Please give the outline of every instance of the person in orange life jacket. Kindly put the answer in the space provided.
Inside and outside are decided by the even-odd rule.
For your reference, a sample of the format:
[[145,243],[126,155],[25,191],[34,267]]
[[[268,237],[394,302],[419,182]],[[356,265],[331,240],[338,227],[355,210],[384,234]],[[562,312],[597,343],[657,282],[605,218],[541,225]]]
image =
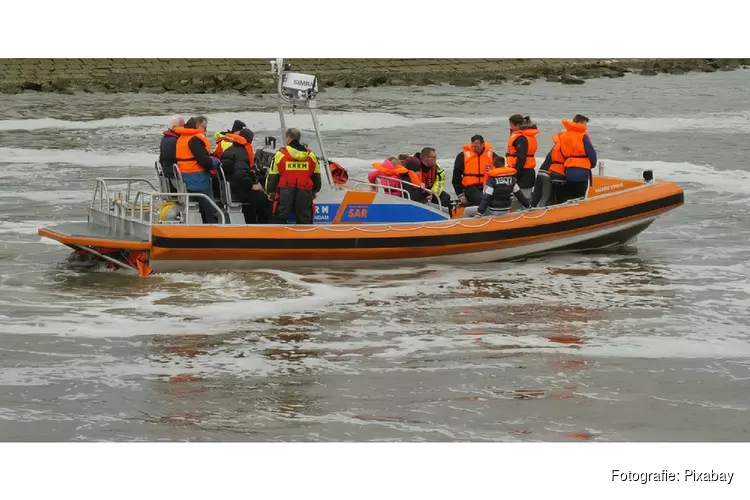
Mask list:
[[237,133],[228,133],[224,135],[225,140],[230,141],[231,145],[224,150],[221,160],[221,164],[230,185],[231,196],[233,201],[242,203],[242,209],[246,224],[265,224],[269,222],[271,208],[271,204],[261,185],[261,173],[255,168],[254,151],[251,144],[255,134],[247,128],[244,128]]
[[159,163],[165,175],[169,182],[169,190],[173,193],[177,192],[176,186],[174,182],[174,171],[173,167],[176,162],[176,145],[179,135],[174,130],[175,127],[183,127],[185,123],[184,117],[176,116],[169,121],[167,130],[164,131],[160,143],[160,148]]
[[597,155],[587,131],[588,118],[582,115],[576,115],[572,121],[562,119],[562,123],[566,130],[558,135],[560,143],[560,150],[565,160],[565,178],[564,201],[585,197],[587,189],[592,179],[592,167],[597,164]]
[[273,212],[275,220],[279,223],[288,223],[289,215],[294,212],[297,224],[313,224],[314,218],[314,208],[313,201],[315,196],[320,190],[322,186],[319,161],[314,153],[300,143],[301,137],[300,131],[295,128],[291,128],[286,131],[285,137],[287,146],[278,151],[273,160],[266,179],[266,192],[271,193],[268,198],[274,202]]
[[564,196],[565,182],[565,169],[564,165],[565,159],[560,151],[560,145],[559,134],[552,135],[553,146],[540,167],[536,180],[533,192],[531,203],[532,207],[544,207],[562,202]]
[[239,120],[234,120],[231,130],[223,132],[216,132],[214,135],[216,145],[213,151],[213,156],[216,158],[221,159],[223,152],[232,145],[232,141],[225,140],[225,136],[228,134],[236,134],[240,131],[246,128],[245,123]]
[[438,165],[436,161],[437,157],[435,148],[429,147],[425,147],[419,153],[415,153],[414,157],[420,159],[421,180],[427,190],[428,188],[428,201],[437,204],[439,198],[441,206],[450,208],[451,204],[451,199],[449,194],[444,190],[445,182],[445,170]]
[[453,186],[460,203],[464,205],[478,205],[481,200],[486,173],[493,168],[493,158],[498,156],[492,149],[492,143],[485,143],[483,136],[477,134],[471,137],[471,142],[462,147],[462,152],[458,154],[455,160],[452,181]]
[[495,216],[503,215],[509,212],[511,205],[511,197],[514,195],[525,208],[529,208],[530,204],[529,200],[523,193],[517,183],[515,169],[506,166],[503,157],[496,157],[493,161],[493,168],[488,174],[488,178],[483,190],[481,201],[478,206],[469,206],[464,211],[464,218],[476,217]]
[[524,117],[519,114],[514,114],[509,118],[510,134],[507,146],[506,155],[506,165],[517,170],[517,182],[527,198],[531,196],[531,193],[534,186],[536,174],[535,170],[536,164],[535,156],[538,146],[536,137],[539,133],[538,127],[530,121],[530,117]]
[[[211,199],[212,195],[209,171],[214,168],[215,164],[210,155],[210,145],[205,135],[207,126],[207,119],[201,115],[188,120],[184,127],[177,127],[173,130],[179,134],[176,146],[177,165],[180,170],[186,189],[188,193],[204,193]],[[195,197],[204,223],[217,223],[220,218],[209,201],[202,197]]]

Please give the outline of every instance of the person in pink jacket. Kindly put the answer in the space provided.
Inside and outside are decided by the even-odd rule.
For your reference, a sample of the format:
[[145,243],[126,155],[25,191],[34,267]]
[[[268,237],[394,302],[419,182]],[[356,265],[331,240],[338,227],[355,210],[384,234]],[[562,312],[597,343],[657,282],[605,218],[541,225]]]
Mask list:
[[[384,187],[385,193],[400,197],[403,195],[397,189],[401,188],[401,184],[399,174],[396,170],[400,168],[403,170],[403,168],[399,162],[398,158],[390,157],[385,159],[382,163],[376,162],[372,164],[374,170],[368,173],[368,180],[371,184],[380,184]],[[395,190],[387,188],[397,188]]]

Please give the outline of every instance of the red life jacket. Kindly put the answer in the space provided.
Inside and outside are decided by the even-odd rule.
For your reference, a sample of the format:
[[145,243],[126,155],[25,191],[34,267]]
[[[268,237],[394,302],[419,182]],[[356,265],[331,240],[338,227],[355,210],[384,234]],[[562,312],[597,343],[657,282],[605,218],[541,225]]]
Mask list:
[[[304,160],[296,160],[289,151],[289,145],[280,151],[282,158],[277,164],[279,176],[278,188],[284,188],[291,187],[306,190],[312,190],[314,186],[312,178],[316,168],[316,163],[309,154]],[[308,153],[311,150],[307,149]]]
[[339,164],[335,162],[331,161],[330,166],[332,177],[335,184],[343,185],[347,183],[349,177],[347,171]]

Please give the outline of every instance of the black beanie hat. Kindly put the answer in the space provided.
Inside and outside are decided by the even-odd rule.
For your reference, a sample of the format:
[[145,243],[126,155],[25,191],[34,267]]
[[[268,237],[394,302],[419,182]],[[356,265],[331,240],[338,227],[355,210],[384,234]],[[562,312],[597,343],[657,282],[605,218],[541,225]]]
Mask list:
[[245,123],[239,120],[235,120],[232,127],[231,131],[232,133],[237,132],[241,130],[246,127]]

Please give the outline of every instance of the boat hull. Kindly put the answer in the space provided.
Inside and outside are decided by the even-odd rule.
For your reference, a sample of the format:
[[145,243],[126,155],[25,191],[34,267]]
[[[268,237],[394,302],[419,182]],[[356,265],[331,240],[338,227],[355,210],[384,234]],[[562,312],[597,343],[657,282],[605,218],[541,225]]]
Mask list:
[[[512,246],[486,251],[421,256],[415,257],[404,251],[399,252],[386,259],[382,258],[351,258],[356,255],[350,251],[344,252],[331,252],[327,258],[262,260],[243,259],[241,253],[233,253],[231,258],[223,260],[216,259],[208,260],[199,259],[179,260],[151,259],[150,265],[155,272],[199,271],[249,269],[295,269],[312,267],[317,268],[369,268],[403,266],[423,264],[480,264],[543,255],[550,252],[596,250],[625,245],[650,226],[657,217],[653,216],[603,228],[570,235],[564,238],[544,240],[523,245]],[[223,257],[229,257],[223,251]]]
[[[146,227],[148,235],[141,234],[137,246],[131,244],[133,250],[148,251],[148,265],[153,271],[162,272],[237,269],[323,267],[327,268],[388,266],[431,263],[446,264],[479,264],[569,250],[575,251],[608,248],[626,244],[651,225],[656,218],[684,203],[684,193],[678,185],[668,182],[636,183],[625,184],[615,179],[602,179],[594,186],[599,186],[588,199],[547,208],[516,212],[504,216],[466,219],[458,218],[423,223],[294,225],[178,225],[156,224]],[[69,227],[67,232],[44,229],[39,233],[71,246],[82,245],[96,248],[95,231],[90,226],[77,232],[87,237],[79,241]],[[113,247],[115,243],[112,231],[102,230],[102,246]],[[128,248],[128,242],[123,239],[117,247]]]

